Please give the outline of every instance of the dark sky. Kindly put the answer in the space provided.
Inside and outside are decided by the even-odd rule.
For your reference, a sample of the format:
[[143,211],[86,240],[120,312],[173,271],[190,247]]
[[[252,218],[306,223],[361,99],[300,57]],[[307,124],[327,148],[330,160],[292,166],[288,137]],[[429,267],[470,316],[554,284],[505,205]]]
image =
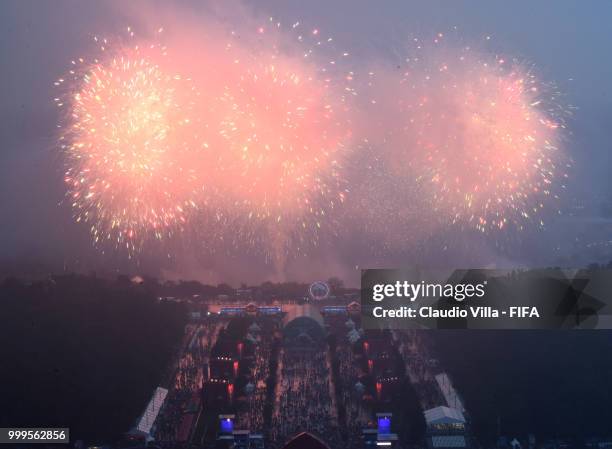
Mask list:
[[[143,254],[138,261],[127,261],[124,254],[102,253],[90,245],[87,229],[72,222],[70,209],[61,204],[63,193],[61,160],[56,147],[58,113],[53,104],[53,81],[64,73],[70,60],[88,48],[92,33],[111,34],[131,23],[139,4],[131,2],[130,12],[121,10],[120,2],[5,0],[0,3],[0,60],[2,68],[0,100],[0,271],[31,271],[34,261],[49,270],[70,269],[109,271],[147,271],[164,275],[218,281],[258,280],[274,276],[307,279],[336,274],[354,280],[357,267],[420,264],[452,263],[462,265],[567,263],[578,264],[593,258],[605,258],[612,255],[610,219],[602,219],[603,205],[611,196],[612,78],[612,26],[612,2],[605,0],[585,2],[573,1],[438,1],[308,0],[245,0],[245,9],[254,15],[273,16],[284,22],[300,21],[330,32],[350,53],[366,59],[392,58],[407,38],[454,30],[466,43],[482,41],[483,36],[491,35],[493,50],[532,62],[543,79],[554,81],[566,95],[563,101],[576,108],[567,123],[571,132],[565,149],[575,161],[563,205],[584,204],[586,208],[578,219],[564,216],[553,222],[544,235],[526,236],[509,251],[499,249],[495,242],[469,235],[454,237],[451,245],[432,242],[428,249],[394,251],[377,255],[376,242],[358,246],[352,238],[332,240],[309,257],[293,260],[281,273],[256,255],[242,255],[205,257],[180,250],[169,260],[154,252]],[[176,2],[176,9],[206,19],[214,4],[197,1]],[[239,28],[241,17],[225,5],[222,19]],[[350,227],[341,232],[351,237]]]

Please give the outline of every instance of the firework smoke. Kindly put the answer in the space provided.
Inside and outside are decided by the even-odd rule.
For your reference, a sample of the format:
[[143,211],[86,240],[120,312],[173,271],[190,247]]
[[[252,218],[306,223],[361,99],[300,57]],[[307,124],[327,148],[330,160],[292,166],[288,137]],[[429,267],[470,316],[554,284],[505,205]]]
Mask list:
[[[267,27],[258,27],[255,38],[246,39],[254,44],[247,51],[232,42],[225,47],[233,62],[233,70],[227,73],[219,112],[221,141],[217,175],[225,193],[223,206],[245,240],[257,241],[262,238],[277,259],[290,249],[297,252],[315,242],[320,228],[329,224],[328,214],[345,198],[341,169],[349,150],[351,132],[349,101],[346,97],[349,87],[338,88],[339,80],[346,81],[350,74],[344,73],[335,60],[324,60],[325,46],[333,39],[320,37],[318,30],[310,30],[307,37],[301,36],[297,22],[288,31],[280,30],[281,24],[270,20]],[[297,40],[288,50],[277,42],[284,38]]]
[[[417,46],[418,52],[394,67],[355,74],[348,53],[337,49],[332,38],[298,23],[286,26],[270,18],[262,25],[251,20],[241,32],[218,26],[200,32],[195,24],[170,30],[168,49],[156,43],[159,37],[149,31],[146,38],[112,45],[101,39],[99,57],[75,60],[70,75],[56,82],[63,92],[55,101],[66,111],[61,140],[67,166],[65,180],[76,221],[88,223],[95,242],[111,241],[135,253],[149,239],[163,240],[176,233],[195,232],[205,248],[248,248],[264,251],[281,273],[289,254],[307,254],[323,233],[334,234],[339,219],[361,224],[361,230],[389,249],[412,245],[450,223],[488,233],[509,227],[521,229],[530,221],[542,225],[542,210],[566,175],[560,148],[563,136],[562,111],[551,88],[540,83],[524,65],[465,48]],[[354,79],[367,80],[358,88]]]
[[[61,140],[67,167],[65,178],[76,221],[89,223],[95,243],[109,240],[134,252],[151,237],[161,240],[180,230],[197,227],[206,247],[215,240],[260,248],[281,261],[291,245],[300,252],[315,242],[320,228],[327,222],[326,214],[345,198],[340,171],[351,133],[346,95],[351,95],[351,88],[337,89],[339,81],[348,83],[351,77],[336,60],[324,59],[333,39],[320,37],[318,30],[310,30],[305,38],[297,23],[283,31],[280,23],[271,21],[241,34],[214,29],[206,33],[172,33],[170,51],[156,43],[158,36],[138,40],[129,29],[128,45],[99,40],[99,58],[75,60],[69,76],[55,83],[64,90],[56,102],[67,110]],[[280,45],[289,34],[296,42]]]
[[559,148],[563,139],[563,110],[558,104],[554,89],[538,82],[535,76],[521,64],[491,57],[468,48],[424,48],[419,45],[419,53],[405,60],[393,70],[381,70],[372,83],[372,104],[369,108],[385,119],[376,122],[372,131],[379,159],[384,163],[386,172],[377,194],[381,201],[371,203],[380,207],[382,199],[402,191],[405,197],[404,208],[413,205],[412,213],[401,214],[397,221],[416,227],[421,235],[423,229],[433,231],[441,224],[457,224],[484,232],[503,229],[510,225],[520,231],[529,221],[543,226],[542,212],[548,200],[565,180],[567,165]]

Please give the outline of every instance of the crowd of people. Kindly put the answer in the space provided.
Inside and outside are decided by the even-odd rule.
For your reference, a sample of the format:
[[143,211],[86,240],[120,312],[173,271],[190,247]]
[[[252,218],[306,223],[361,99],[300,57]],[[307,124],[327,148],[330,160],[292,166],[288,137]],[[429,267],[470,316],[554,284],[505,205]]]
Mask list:
[[260,325],[254,324],[249,329],[249,336],[255,340],[256,347],[251,365],[249,380],[245,387],[246,404],[243,404],[239,409],[236,418],[236,428],[241,429],[248,429],[252,432],[262,432],[264,429],[264,409],[267,398],[267,379],[270,373],[269,366],[271,351],[272,336],[268,333],[261,333]]
[[279,372],[276,396],[276,401],[270,433],[270,439],[273,447],[280,447],[291,437],[302,432],[309,432],[315,435],[323,436],[326,442],[332,447],[339,447],[340,441],[337,414],[332,398],[329,362],[323,349],[319,348],[307,350],[289,347],[281,350],[279,361]]
[[[345,332],[338,332],[337,343],[333,352],[326,343],[309,346],[294,346],[286,343],[274,352],[279,354],[276,376],[269,376],[275,332],[255,320],[247,329],[244,339],[255,348],[247,354],[248,371],[237,395],[232,408],[235,412],[235,429],[248,430],[252,433],[265,433],[267,448],[278,449],[294,436],[302,432],[308,432],[319,437],[335,449],[359,447],[362,429],[373,423],[373,413],[370,403],[363,398],[369,393],[361,381],[367,373]],[[224,321],[212,321],[188,327],[180,356],[176,362],[173,380],[166,402],[156,423],[156,441],[163,447],[171,447],[185,438],[196,424],[195,418],[201,409],[201,392],[211,351],[222,328],[228,324]],[[414,342],[414,337],[399,332],[394,335],[413,381],[431,382],[433,376]],[[266,404],[270,403],[268,379],[276,377],[271,419],[270,423],[266,422]],[[339,384],[335,385],[332,373],[336,373]],[[339,418],[339,406],[343,409],[343,420]],[[337,367],[337,371],[332,370],[332,362]],[[428,398],[419,398],[427,402]]]
[[405,364],[407,374],[412,384],[419,387],[415,389],[422,407],[424,411],[444,403],[444,399],[435,381],[435,375],[437,364],[435,360],[430,357],[427,345],[422,339],[422,333],[395,330],[393,334],[399,345],[399,352]]
[[166,400],[155,425],[155,435],[157,442],[163,446],[174,447],[177,442],[184,442],[188,437],[200,406],[200,394],[205,374],[204,369],[207,365],[207,359],[216,337],[222,324],[213,322],[206,324],[188,325],[185,332],[186,338],[179,356],[175,363],[173,377]]
[[344,424],[346,429],[347,440],[347,447],[358,447],[361,431],[372,421],[372,409],[362,400],[365,393],[365,386],[360,382],[360,378],[363,374],[355,355],[348,341],[342,341],[338,346],[335,354],[338,362],[338,368],[339,376],[345,387],[341,391],[339,400],[344,406],[346,415]]

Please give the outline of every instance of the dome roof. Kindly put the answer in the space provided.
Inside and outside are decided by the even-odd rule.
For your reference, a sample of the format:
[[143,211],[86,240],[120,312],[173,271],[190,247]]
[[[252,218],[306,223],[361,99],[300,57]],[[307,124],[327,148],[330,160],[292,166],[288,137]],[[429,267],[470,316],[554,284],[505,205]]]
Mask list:
[[330,449],[327,445],[320,440],[314,436],[306,432],[302,432],[294,437],[286,443],[283,447],[283,449]]
[[309,305],[303,306],[296,306],[289,310],[287,314],[284,318],[284,325],[283,332],[287,342],[301,343],[305,343],[306,341],[319,342],[324,339],[325,335],[323,319],[319,312],[316,308]]

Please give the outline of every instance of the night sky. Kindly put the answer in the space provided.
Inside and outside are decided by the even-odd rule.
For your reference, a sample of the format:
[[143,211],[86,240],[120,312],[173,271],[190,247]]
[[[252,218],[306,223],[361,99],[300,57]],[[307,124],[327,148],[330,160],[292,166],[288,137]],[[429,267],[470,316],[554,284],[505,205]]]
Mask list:
[[[155,2],[129,2],[129,9],[120,2],[6,0],[0,3],[0,60],[3,68],[0,96],[0,274],[39,274],[50,271],[144,272],[159,276],[217,282],[230,282],[290,279],[309,280],[337,275],[354,284],[360,268],[402,265],[502,266],[527,265],[576,265],[612,259],[612,182],[610,177],[612,124],[612,60],[609,56],[612,43],[612,3],[605,0],[588,2],[566,1],[461,2],[431,1],[426,2],[349,0],[333,1],[264,0],[237,2],[180,1],[169,8]],[[186,16],[204,27],[213,22],[236,29],[270,16],[288,24],[299,21],[330,34],[357,59],[391,62],[413,36],[430,36],[438,32],[460,37],[461,45],[481,42],[485,36],[492,36],[487,50],[533,63],[540,78],[555,83],[572,115],[567,118],[568,135],[563,149],[574,161],[567,186],[560,203],[562,214],[550,220],[545,230],[531,230],[499,242],[499,238],[452,230],[407,247],[382,249],[374,237],[362,236],[348,223],[342,224],[337,236],[326,238],[306,256],[290,257],[281,271],[261,255],[247,249],[209,254],[186,241],[172,242],[172,249],[148,247],[136,258],[129,261],[124,253],[92,247],[87,227],[73,222],[70,207],[63,203],[64,191],[62,161],[57,145],[59,113],[53,102],[53,82],[65,73],[71,59],[91,49],[92,34],[114,35],[130,24],[136,27],[145,18],[163,25]]]

